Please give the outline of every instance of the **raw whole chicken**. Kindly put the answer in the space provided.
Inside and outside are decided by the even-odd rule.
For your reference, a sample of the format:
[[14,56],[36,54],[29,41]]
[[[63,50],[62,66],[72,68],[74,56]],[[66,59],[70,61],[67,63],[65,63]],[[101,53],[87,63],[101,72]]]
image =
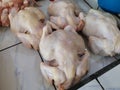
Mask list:
[[53,32],[52,30],[52,26],[49,24],[47,24],[43,29],[43,33],[41,39],[40,46],[39,44],[41,54],[44,59],[44,63],[42,62],[41,61],[40,68],[42,73],[45,78],[48,82],[52,83],[53,80],[54,82],[54,83],[57,88],[57,90],[61,90],[68,89],[70,86],[75,84],[80,81],[81,78],[87,73],[88,69],[88,63],[89,53],[85,47],[84,42],[81,36],[77,34],[72,26],[67,25],[64,29],[65,30],[59,29]]
[[10,12],[11,14],[11,10],[13,12],[14,9],[14,12],[17,12],[25,7],[30,6],[30,4],[36,2],[33,0],[0,0],[0,26],[9,26],[10,23],[9,20],[8,16]]
[[95,10],[91,9],[88,13],[86,17],[84,18],[82,19],[84,19],[86,24],[85,25],[84,30],[83,28],[83,32],[87,37],[88,35],[89,40],[89,44],[91,48],[92,51],[96,54],[102,55],[105,56],[112,56],[116,54],[116,53],[120,53],[120,32],[117,26],[117,23],[115,19],[111,14],[107,13],[103,12],[105,13]]
[[74,3],[69,0],[55,0],[53,1],[51,0],[51,2],[48,8],[48,12],[51,17],[50,16],[50,21],[54,23],[58,26],[60,26],[58,27],[64,29],[65,26],[70,25],[74,27],[76,31],[78,31],[82,29],[83,29],[84,25],[84,21],[82,20],[81,20],[80,16],[81,18],[81,14],[79,13],[80,11]]
[[45,16],[43,12],[39,9],[34,7],[28,7],[24,8],[25,9],[19,11],[18,13],[14,13],[13,15],[13,13],[9,15],[10,23],[10,27],[11,29],[14,33],[23,43],[24,44],[28,47],[31,48],[35,48],[33,49],[38,50],[39,46],[40,38],[42,34],[42,30],[45,23]]

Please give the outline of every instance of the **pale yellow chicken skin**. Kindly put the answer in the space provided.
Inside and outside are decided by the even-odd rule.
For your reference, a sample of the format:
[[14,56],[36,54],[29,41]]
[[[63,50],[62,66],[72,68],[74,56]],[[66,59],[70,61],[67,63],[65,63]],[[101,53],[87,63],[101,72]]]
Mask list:
[[54,80],[54,83],[58,90],[62,90],[67,89],[72,85],[76,84],[86,73],[88,70],[88,63],[89,53],[86,49],[82,37],[75,32],[74,28],[70,26],[66,26],[64,30],[59,29],[53,32],[51,27],[52,26],[47,24],[44,28],[43,30],[43,34],[41,38],[41,41],[39,45],[41,54],[45,61],[44,63],[42,62],[41,61],[40,68],[41,70],[43,75],[48,82],[52,83],[52,80]]
[[80,11],[74,3],[73,3],[69,0],[53,0],[55,1],[51,2],[48,8],[48,12],[51,17],[50,16],[50,21],[54,23],[58,26],[60,26],[58,27],[64,29],[64,27],[67,27],[65,26],[70,25],[74,27],[76,31],[82,30],[84,26],[84,22],[85,21],[81,20],[80,16],[81,17]]
[[84,19],[86,24],[85,25],[84,30],[83,28],[83,32],[87,37],[88,35],[89,40],[89,44],[92,51],[96,54],[102,55],[105,56],[112,56],[116,54],[116,53],[120,53],[120,39],[119,41],[120,36],[120,32],[117,26],[117,23],[115,19],[111,14],[95,10],[91,9],[88,13],[86,17]]
[[10,24],[8,16],[10,12],[11,14],[11,11],[15,10],[13,11],[16,12],[17,12],[27,6],[29,6],[29,1],[31,0],[0,0],[0,26],[9,26]]
[[17,13],[13,14],[15,15],[11,14],[9,15],[10,23],[10,27],[12,31],[23,43],[25,45],[30,48],[35,48],[33,49],[38,50],[39,46],[40,39],[42,34],[42,30],[45,23],[45,16],[43,12],[39,9],[34,7],[26,7],[25,9],[21,10]]

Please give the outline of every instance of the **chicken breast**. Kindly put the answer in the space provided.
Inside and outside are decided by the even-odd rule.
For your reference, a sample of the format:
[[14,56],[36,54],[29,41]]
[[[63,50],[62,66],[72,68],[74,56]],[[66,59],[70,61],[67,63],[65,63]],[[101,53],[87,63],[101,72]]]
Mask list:
[[120,32],[117,26],[117,23],[115,19],[111,14],[107,13],[103,12],[105,13],[95,10],[91,9],[88,13],[86,17],[84,18],[85,20],[85,24],[86,22],[83,32],[89,39],[89,44],[92,51],[96,54],[102,55],[105,56],[112,56],[116,54],[116,53],[120,53],[120,42],[119,40],[120,36]]
[[41,62],[40,67],[41,70],[43,75],[48,82],[52,83],[53,80],[58,90],[62,90],[67,89],[72,85],[76,84],[86,73],[88,70],[88,63],[89,53],[86,48],[83,41],[82,37],[75,32],[74,28],[68,25],[69,26],[66,26],[64,30],[59,29],[53,32],[52,30],[52,26],[49,24],[48,24],[44,27],[43,32],[43,34],[41,38],[41,41],[39,45],[41,54],[44,59],[45,63]]
[[34,7],[26,7],[25,9],[21,10],[17,13],[14,13],[13,15],[13,13],[9,15],[10,23],[10,27],[12,31],[23,43],[25,45],[30,48],[35,48],[33,49],[38,50],[39,46],[40,39],[42,34],[42,30],[45,23],[44,24],[45,18],[45,17],[44,13],[40,10]]
[[84,21],[80,19],[82,18],[80,18],[81,16],[80,11],[74,3],[69,0],[55,0],[51,2],[48,8],[48,12],[51,17],[50,16],[50,21],[54,23],[58,26],[60,26],[58,27],[64,29],[64,27],[67,27],[65,26],[70,25],[74,27],[76,31],[83,29],[84,25]]

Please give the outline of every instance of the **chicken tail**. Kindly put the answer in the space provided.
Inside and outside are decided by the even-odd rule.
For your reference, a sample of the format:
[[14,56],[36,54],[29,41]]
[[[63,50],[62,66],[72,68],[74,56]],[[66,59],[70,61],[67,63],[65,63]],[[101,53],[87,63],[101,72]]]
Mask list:
[[50,25],[47,24],[47,25],[43,27],[43,33],[41,39],[45,38],[47,36],[52,33],[52,29]]

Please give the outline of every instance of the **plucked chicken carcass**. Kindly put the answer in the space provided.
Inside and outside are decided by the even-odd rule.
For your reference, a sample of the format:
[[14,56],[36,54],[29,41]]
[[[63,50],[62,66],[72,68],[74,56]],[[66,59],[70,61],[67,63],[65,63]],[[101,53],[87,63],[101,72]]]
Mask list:
[[22,9],[28,6],[30,6],[35,3],[36,3],[35,0],[0,0],[0,26],[9,26],[10,24],[8,16],[10,12],[11,14],[11,10],[13,12],[14,9],[14,12],[17,12]]
[[80,18],[81,16],[80,11],[74,3],[73,3],[69,0],[53,0],[53,1],[51,0],[51,2],[48,8],[48,12],[51,17],[50,16],[50,21],[54,23],[58,26],[60,26],[58,27],[64,29],[65,26],[70,25],[74,27],[76,31],[83,29],[84,25],[84,21],[80,19],[82,18]]
[[25,9],[19,11],[18,13],[13,13],[15,14],[11,13],[9,16],[10,22],[10,27],[11,29],[14,33],[23,43],[24,44],[28,47],[31,48],[35,48],[33,49],[38,50],[39,46],[40,38],[42,34],[42,30],[45,23],[45,16],[43,12],[39,9],[34,7],[28,7],[24,8]]
[[91,9],[88,13],[86,17],[84,19],[86,24],[85,25],[84,30],[83,28],[83,33],[88,36],[89,40],[89,44],[91,48],[92,51],[96,54],[102,55],[105,56],[112,56],[116,53],[120,53],[120,39],[119,41],[120,36],[120,32],[117,26],[117,23],[115,19],[111,14],[107,13],[103,12],[105,13],[95,10]]
[[44,59],[44,62],[45,63],[41,62],[40,67],[42,73],[45,78],[48,82],[52,83],[53,80],[54,82],[54,83],[58,90],[62,90],[67,89],[72,85],[76,84],[86,73],[88,70],[88,62],[89,54],[86,48],[85,47],[84,42],[81,36],[76,33],[73,27],[69,26],[66,26],[64,30],[59,29],[53,32],[50,24],[47,24],[43,29],[43,33],[41,39],[40,46],[39,44],[41,54]]

